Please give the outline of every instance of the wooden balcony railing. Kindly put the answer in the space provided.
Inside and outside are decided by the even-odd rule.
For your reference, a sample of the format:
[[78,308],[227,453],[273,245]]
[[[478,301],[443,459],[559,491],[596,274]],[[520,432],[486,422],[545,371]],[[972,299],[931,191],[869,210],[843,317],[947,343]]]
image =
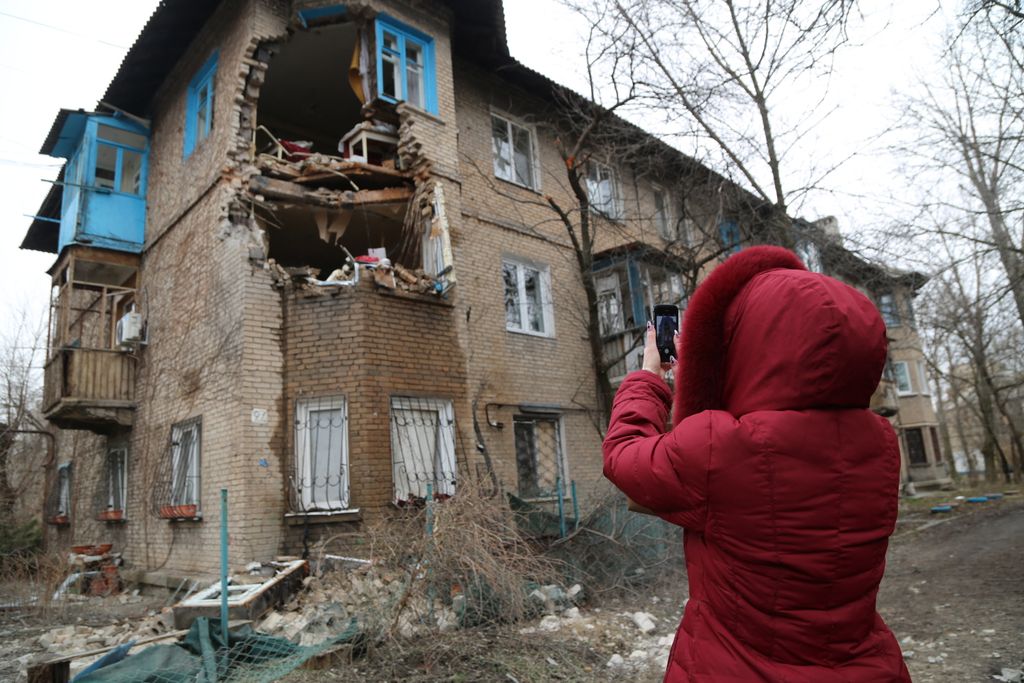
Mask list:
[[79,348],[66,348],[58,351],[47,363],[44,370],[44,413],[49,420],[60,427],[106,432],[114,428],[131,426],[135,400],[135,358],[126,352],[114,350]]

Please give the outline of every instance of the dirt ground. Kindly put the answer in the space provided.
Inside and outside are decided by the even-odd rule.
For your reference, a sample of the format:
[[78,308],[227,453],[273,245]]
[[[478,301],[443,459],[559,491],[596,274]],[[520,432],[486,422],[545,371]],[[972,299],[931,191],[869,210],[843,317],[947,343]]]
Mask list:
[[900,641],[914,683],[992,681],[1002,668],[1021,669],[1024,657],[1024,498],[1019,495],[936,519],[925,512],[905,515],[901,531],[891,543],[886,573],[879,596],[879,610]]
[[[1024,661],[1024,495],[972,506],[965,504],[948,517],[928,514],[929,500],[919,500],[907,505],[890,546],[886,574],[879,596],[879,610],[900,640],[914,683],[965,683],[989,681],[1004,668],[1020,669]],[[610,596],[599,596],[577,610],[569,609],[543,619],[488,629],[458,629],[412,642],[391,644],[348,661],[343,657],[316,671],[296,671],[283,680],[295,683],[329,680],[437,682],[632,681],[654,683],[661,679],[671,637],[679,621],[686,592],[685,574],[672,574],[651,587]],[[5,643],[5,656],[0,659],[0,681],[17,680],[17,657],[41,650],[36,639],[48,629],[65,624],[95,625],[139,617],[161,606],[150,597],[139,603],[102,605],[92,602],[42,616],[0,610],[0,640]],[[647,634],[638,625],[637,612],[651,619]]]

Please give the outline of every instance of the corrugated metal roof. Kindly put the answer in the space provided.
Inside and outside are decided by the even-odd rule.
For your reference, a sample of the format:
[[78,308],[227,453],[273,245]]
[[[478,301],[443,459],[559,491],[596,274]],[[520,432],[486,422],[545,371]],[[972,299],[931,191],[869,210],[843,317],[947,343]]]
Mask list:
[[101,100],[137,116],[149,118],[154,95],[209,18],[221,3],[221,0],[162,0],[155,10],[122,62]]
[[61,167],[55,182],[50,188],[27,231],[19,248],[29,250],[53,253],[57,253],[59,234],[59,224],[45,218],[60,220],[63,191],[63,183],[66,164]]

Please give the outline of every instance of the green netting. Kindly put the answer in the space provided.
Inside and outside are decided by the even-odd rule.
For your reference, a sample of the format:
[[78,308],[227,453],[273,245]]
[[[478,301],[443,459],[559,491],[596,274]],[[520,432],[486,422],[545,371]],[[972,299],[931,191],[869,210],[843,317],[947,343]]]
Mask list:
[[188,682],[205,683],[241,681],[251,682],[274,681],[294,670],[310,659],[334,647],[359,641],[360,631],[354,618],[343,632],[314,646],[299,646],[287,640],[257,633],[247,626],[229,632],[227,644],[223,640],[219,620],[201,617],[196,620],[183,640],[173,645],[152,645],[116,663],[76,677],[73,683],[183,683]]

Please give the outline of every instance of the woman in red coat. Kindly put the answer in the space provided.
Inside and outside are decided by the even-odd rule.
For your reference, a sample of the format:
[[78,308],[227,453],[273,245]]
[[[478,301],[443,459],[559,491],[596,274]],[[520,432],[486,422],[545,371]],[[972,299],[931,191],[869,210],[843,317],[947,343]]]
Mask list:
[[876,610],[876,596],[897,514],[900,461],[896,436],[889,422],[869,410],[869,400],[879,381],[886,358],[886,329],[875,306],[858,291],[829,277],[809,272],[792,253],[777,247],[751,247],[718,267],[695,292],[687,310],[678,348],[674,427],[665,433],[672,392],[664,380],[652,329],[647,329],[644,368],[627,376],[616,395],[604,448],[604,474],[634,502],[684,529],[684,548],[691,595],[669,659],[666,682],[888,683],[910,681],[898,644]]

